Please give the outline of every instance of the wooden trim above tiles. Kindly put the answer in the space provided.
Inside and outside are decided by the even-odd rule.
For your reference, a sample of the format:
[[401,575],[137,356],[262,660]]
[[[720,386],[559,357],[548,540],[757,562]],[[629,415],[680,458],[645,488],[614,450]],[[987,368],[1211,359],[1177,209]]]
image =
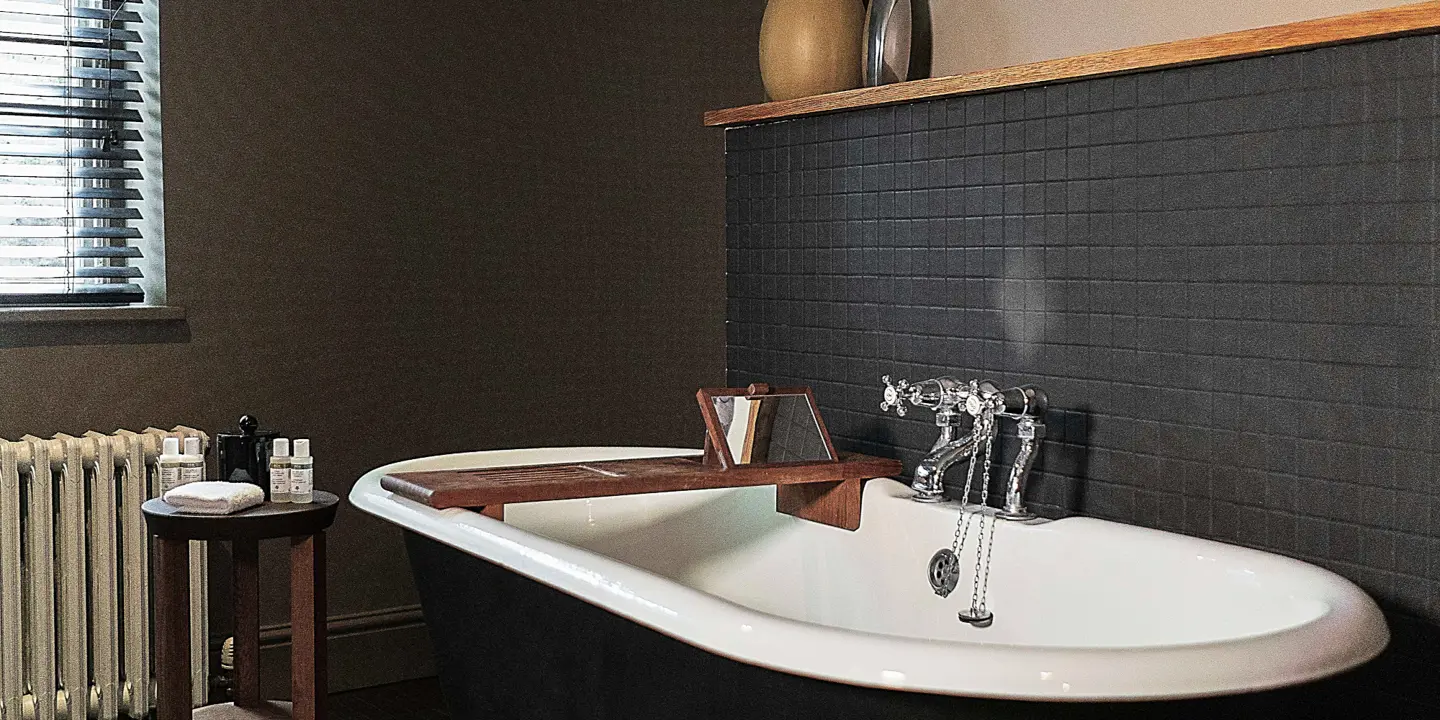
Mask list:
[[1379,38],[1422,33],[1440,28],[1440,2],[1426,2],[1204,37],[1110,51],[963,74],[838,92],[803,98],[711,111],[704,114],[705,126],[728,126],[967,94],[1255,56]]

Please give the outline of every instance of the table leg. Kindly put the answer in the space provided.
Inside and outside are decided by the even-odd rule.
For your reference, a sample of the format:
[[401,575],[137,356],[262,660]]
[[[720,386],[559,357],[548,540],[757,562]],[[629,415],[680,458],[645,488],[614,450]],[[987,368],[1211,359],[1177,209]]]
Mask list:
[[239,707],[254,707],[260,705],[259,680],[259,610],[258,541],[254,539],[238,539],[232,542],[233,556],[234,629],[234,665],[235,679],[234,702]]
[[320,532],[310,536],[292,538],[291,551],[292,699],[294,720],[323,720],[327,688],[325,534]]
[[155,538],[155,566],[156,622],[155,633],[156,655],[155,671],[157,684],[157,720],[190,720],[192,713],[192,698],[190,656],[190,601],[189,540]]

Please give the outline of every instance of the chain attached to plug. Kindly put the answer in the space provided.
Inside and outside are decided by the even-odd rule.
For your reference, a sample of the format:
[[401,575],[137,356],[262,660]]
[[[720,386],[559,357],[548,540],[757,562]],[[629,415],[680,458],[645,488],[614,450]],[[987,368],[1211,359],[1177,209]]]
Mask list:
[[[927,568],[929,584],[937,596],[948,597],[958,587],[961,577],[961,557],[970,538],[971,525],[975,526],[975,559],[970,608],[957,614],[960,620],[976,627],[988,627],[994,619],[986,604],[993,554],[995,526],[999,519],[1021,521],[1034,518],[1023,503],[1024,483],[1033,466],[1046,432],[1042,419],[1048,405],[1046,394],[1036,386],[1024,385],[1002,390],[991,382],[971,380],[967,384],[949,375],[912,383],[902,379],[893,382],[888,375],[882,378],[885,388],[880,410],[906,416],[906,404],[933,410],[941,434],[928,454],[916,467],[911,484],[916,502],[942,503],[947,501],[943,479],[947,469],[957,462],[969,460],[961,508],[951,546],[934,552]],[[1021,445],[999,511],[989,510],[989,495],[995,442],[1000,418],[1016,420]],[[978,475],[980,484],[978,504],[966,509],[962,503],[968,503]],[[966,416],[970,422],[969,434],[963,434]]]
[[[970,609],[958,613],[958,620],[984,628],[993,622],[993,615],[986,607],[990,561],[993,548],[995,519],[986,517],[984,510],[987,504],[993,461],[994,439],[997,431],[996,414],[1003,406],[992,396],[988,397],[976,381],[971,381],[965,393],[964,411],[972,417],[972,434],[982,445],[971,459],[962,493],[962,502],[968,502],[978,474],[980,486],[980,506],[972,511],[962,510],[957,520],[951,546],[937,551],[931,558],[928,569],[929,581],[933,591],[940,597],[947,597],[958,587],[960,576],[960,557],[969,541],[971,525],[975,525],[976,565],[972,580],[972,596]],[[977,460],[983,451],[983,463]]]

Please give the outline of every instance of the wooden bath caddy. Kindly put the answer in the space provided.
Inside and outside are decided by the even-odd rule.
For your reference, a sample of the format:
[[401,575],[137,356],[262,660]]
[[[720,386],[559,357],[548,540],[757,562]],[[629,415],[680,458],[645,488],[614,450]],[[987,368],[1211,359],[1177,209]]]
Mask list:
[[861,490],[864,480],[898,475],[902,467],[899,461],[856,454],[842,454],[836,462],[738,466],[727,470],[694,458],[661,458],[465,470],[396,473],[381,478],[383,489],[436,508],[483,508],[482,513],[502,520],[504,504],[716,488],[777,485],[777,511],[853,531],[859,527]]
[[[836,453],[816,413],[816,419],[831,460],[820,461],[737,464],[723,445],[717,453],[713,438],[721,428],[712,406],[707,408],[707,449],[703,458],[673,457],[510,467],[396,473],[382,477],[381,486],[386,490],[437,509],[460,507],[478,509],[484,514],[503,520],[505,504],[703,489],[773,485],[777,486],[777,511],[816,522],[855,531],[860,525],[861,491],[865,480],[898,475],[902,468],[900,461],[852,453]],[[804,387],[791,392],[755,385],[743,390],[711,389],[699,391],[703,408],[716,396],[810,395]]]

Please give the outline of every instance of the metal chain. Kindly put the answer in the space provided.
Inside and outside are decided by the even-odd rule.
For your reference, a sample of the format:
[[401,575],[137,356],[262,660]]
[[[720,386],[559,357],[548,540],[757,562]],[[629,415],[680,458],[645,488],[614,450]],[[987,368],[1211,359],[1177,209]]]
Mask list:
[[[956,527],[950,550],[958,556],[963,546],[962,538],[968,534],[968,523],[966,523],[962,513],[962,517],[957,518]],[[967,484],[967,492],[968,490],[968,482]]]
[[995,436],[993,430],[995,407],[988,407],[983,411],[986,418],[985,453],[983,468],[983,481],[981,487],[981,497],[980,504],[982,508],[987,506],[993,456],[993,440]]
[[[967,469],[967,478],[962,493],[961,501],[962,509],[957,521],[956,531],[951,550],[958,556],[961,552],[967,539],[971,522],[974,514],[963,512],[963,505],[968,502],[975,477],[977,463],[972,459]],[[987,438],[991,436],[990,429],[993,419],[993,414],[984,413],[973,422],[972,433],[980,433]],[[982,488],[988,483],[989,471],[988,456],[982,481]]]
[[[987,406],[982,412],[987,421],[985,440],[985,453],[981,489],[980,507],[973,515],[979,515],[977,535],[976,562],[972,585],[972,599],[971,610],[972,614],[979,614],[984,607],[981,597],[982,559],[984,567],[988,569],[989,547],[980,547],[981,538],[985,536],[986,520],[984,511],[987,506],[989,485],[993,456],[993,434],[989,432],[994,416],[994,408]],[[990,524],[990,546],[993,546],[993,532],[995,520],[991,519]]]
[[[980,583],[978,607],[972,595],[972,606],[980,615],[986,611],[986,604],[988,592],[988,580],[990,575],[991,561],[993,556],[994,534],[996,520],[992,518],[984,553],[985,558],[983,578]],[[980,542],[977,535],[977,547]]]
[[[962,493],[962,511],[958,518],[950,550],[957,560],[967,542],[972,521],[977,523],[975,569],[972,578],[972,599],[969,615],[976,617],[986,614],[986,603],[994,541],[995,519],[989,519],[988,534],[986,513],[993,463],[995,416],[998,409],[993,403],[992,399],[986,398],[972,425],[972,432],[981,434],[983,438],[984,463],[976,462],[977,458],[973,457],[967,470],[966,480]],[[978,469],[981,480],[979,509],[968,513],[963,510],[963,504],[969,500]],[[979,394],[978,384],[971,382],[971,391]]]
[[[969,516],[963,512],[963,504],[968,501],[973,481],[975,465],[973,461],[967,469],[966,481],[963,488],[961,502],[962,506],[960,514],[957,518],[956,528],[951,550],[958,556],[962,550],[969,531]],[[979,420],[974,423],[978,426]]]

